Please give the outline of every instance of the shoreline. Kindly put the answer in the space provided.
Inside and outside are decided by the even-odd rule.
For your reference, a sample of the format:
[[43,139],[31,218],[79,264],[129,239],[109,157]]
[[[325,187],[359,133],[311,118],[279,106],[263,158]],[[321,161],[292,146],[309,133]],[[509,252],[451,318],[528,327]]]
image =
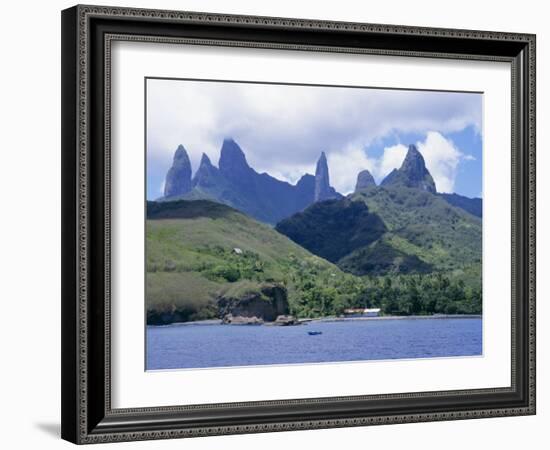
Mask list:
[[[359,317],[333,317],[304,318],[298,319],[298,324],[289,326],[304,325],[310,323],[323,323],[351,321],[373,321],[396,320],[434,320],[457,319],[482,319],[482,314],[435,314],[433,315],[420,315],[398,316]],[[162,325],[145,325],[148,327],[190,326],[222,325],[222,319],[208,319],[206,320],[183,322],[178,322]],[[271,322],[264,322],[266,323],[254,325],[257,326],[270,326]],[[232,324],[234,325],[244,326],[246,324]]]
[[366,321],[389,320],[421,320],[426,319],[431,320],[454,319],[482,319],[482,314],[456,314],[452,315],[442,314],[436,314],[434,315],[420,315],[398,316],[388,316],[366,317],[326,317],[306,319],[298,319],[301,321],[306,321],[306,323],[313,322],[328,322],[351,321]]

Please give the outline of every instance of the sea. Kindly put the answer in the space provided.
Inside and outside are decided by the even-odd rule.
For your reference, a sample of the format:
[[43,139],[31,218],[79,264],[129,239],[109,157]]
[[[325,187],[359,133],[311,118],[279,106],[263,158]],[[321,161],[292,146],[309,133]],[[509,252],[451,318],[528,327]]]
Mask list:
[[245,325],[224,325],[216,323],[190,323],[161,326],[147,326],[146,331],[146,370],[215,368],[226,367],[298,364],[443,357],[477,356],[482,354],[482,319],[477,317],[461,318],[448,318],[419,317],[409,318],[366,320],[313,321],[294,326]]

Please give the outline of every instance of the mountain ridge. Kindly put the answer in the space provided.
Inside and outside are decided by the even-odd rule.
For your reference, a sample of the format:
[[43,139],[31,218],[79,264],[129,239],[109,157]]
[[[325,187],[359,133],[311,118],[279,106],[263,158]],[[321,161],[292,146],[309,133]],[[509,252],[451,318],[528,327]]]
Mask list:
[[[166,175],[164,194],[158,201],[189,200],[206,199],[220,202],[233,207],[265,223],[274,225],[317,202],[344,198],[330,184],[329,168],[325,152],[321,153],[316,165],[315,175],[305,174],[294,184],[279,180],[264,172],[259,174],[248,164],[245,153],[235,140],[226,137],[222,142],[218,167],[213,165],[207,154],[203,153],[196,174],[191,177],[191,165],[186,149],[180,144],[174,154],[173,163]],[[402,187],[419,189],[439,196],[448,203],[478,217],[482,216],[482,199],[470,198],[456,194],[438,193],[434,181],[425,164],[424,158],[415,146],[411,144],[401,166],[391,171],[380,183],[380,187]],[[354,193],[377,186],[373,177],[368,170],[361,170],[358,174]]]
[[[214,166],[208,156],[203,153],[198,170],[189,183],[182,183],[180,190],[169,189],[170,195],[165,195],[157,201],[189,200],[206,199],[218,201],[233,207],[265,223],[273,225],[284,218],[304,209],[316,201],[343,197],[330,185],[328,167],[324,151],[320,156],[315,175],[304,174],[295,185],[277,179],[266,173],[257,173],[247,162],[245,153],[233,139],[227,137],[222,144],[218,166]],[[172,186],[173,174],[182,172],[172,165],[167,174],[167,183],[169,178]],[[177,150],[180,154],[178,161],[185,149],[181,145]]]
[[[372,186],[343,199],[317,203],[277,224],[275,229],[311,252],[336,264],[343,270],[359,275],[377,275],[391,273],[425,273],[460,269],[469,265],[481,263],[481,219],[447,202],[442,197],[420,189],[401,186]],[[351,205],[362,205],[370,215],[376,217],[384,225],[372,239],[367,239],[367,234],[373,232],[374,227],[357,227],[347,212]],[[340,252],[328,253],[326,247],[336,245]],[[362,216],[361,221],[366,225],[366,219]],[[326,240],[315,238],[324,235]]]

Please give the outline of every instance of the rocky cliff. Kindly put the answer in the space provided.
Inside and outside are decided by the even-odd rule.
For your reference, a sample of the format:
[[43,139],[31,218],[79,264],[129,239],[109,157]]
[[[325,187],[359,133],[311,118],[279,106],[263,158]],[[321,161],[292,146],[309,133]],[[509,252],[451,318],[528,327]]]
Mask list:
[[235,318],[255,318],[264,321],[271,322],[276,320],[278,316],[289,314],[289,306],[287,296],[287,290],[283,285],[274,283],[264,283],[258,292],[250,292],[238,297],[224,295],[217,299],[218,311],[218,316],[227,323],[235,322],[242,323],[251,323],[240,321]]
[[183,146],[184,145],[179,145],[174,155],[172,166],[167,173],[165,181],[164,194],[165,197],[180,196],[190,191],[192,187],[191,182],[191,164],[187,152]]
[[314,192],[314,202],[323,201],[342,197],[330,185],[328,165],[325,153],[323,151],[316,165],[315,181]]

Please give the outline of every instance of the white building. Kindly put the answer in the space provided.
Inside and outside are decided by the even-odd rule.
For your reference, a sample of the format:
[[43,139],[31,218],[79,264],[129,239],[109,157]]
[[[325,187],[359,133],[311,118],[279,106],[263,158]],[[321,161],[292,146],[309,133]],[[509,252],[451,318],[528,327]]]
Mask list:
[[380,308],[352,308],[344,310],[344,315],[348,316],[359,317],[378,317],[381,310]]

